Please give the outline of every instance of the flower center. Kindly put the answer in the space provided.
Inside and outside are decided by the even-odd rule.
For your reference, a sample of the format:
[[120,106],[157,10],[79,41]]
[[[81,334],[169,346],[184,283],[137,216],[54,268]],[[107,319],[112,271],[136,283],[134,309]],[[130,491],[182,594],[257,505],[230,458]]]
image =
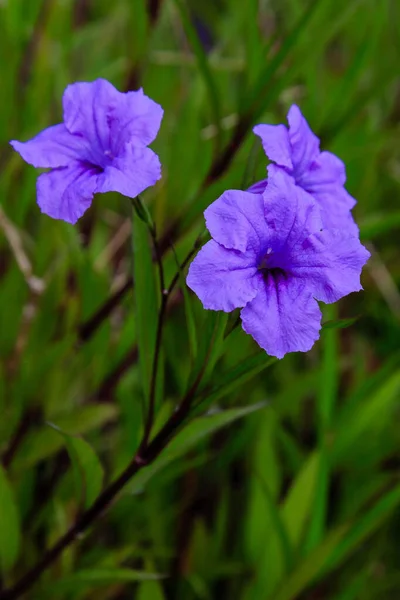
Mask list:
[[113,160],[114,158],[114,157],[111,150],[105,150],[104,153],[105,156],[109,159]]
[[266,276],[269,274],[273,276],[281,275],[285,275],[285,270],[280,267],[277,263],[277,258],[276,254],[274,255],[272,248],[268,248],[266,253],[263,257],[257,268]]
[[104,168],[102,166],[86,161],[82,161],[81,164],[83,165],[84,169],[93,173],[94,174],[100,174],[104,172]]

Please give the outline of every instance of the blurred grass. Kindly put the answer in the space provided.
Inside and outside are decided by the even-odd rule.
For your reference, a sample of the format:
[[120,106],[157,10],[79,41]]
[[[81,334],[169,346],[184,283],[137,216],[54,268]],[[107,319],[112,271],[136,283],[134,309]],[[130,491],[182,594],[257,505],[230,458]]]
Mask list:
[[[363,276],[364,293],[350,296],[325,314],[325,320],[358,318],[349,328],[324,330],[320,341],[308,355],[291,355],[267,368],[251,339],[238,327],[226,339],[214,347],[216,366],[206,385],[219,411],[196,420],[155,467],[154,477],[146,471],[81,543],[73,546],[27,597],[45,599],[203,599],[225,597],[245,600],[334,598],[341,600],[393,599],[400,594],[399,566],[400,504],[399,480],[400,314],[398,242],[400,183],[399,3],[389,0],[250,1],[96,0],[7,0],[0,3],[0,71],[2,86],[0,129],[0,310],[0,445],[3,467],[0,473],[0,561],[3,585],[13,583],[74,520],[84,496],[76,490],[77,472],[89,460],[103,465],[106,482],[123,469],[135,450],[143,422],[142,407],[147,394],[135,347],[144,348],[155,325],[145,321],[151,306],[141,306],[143,317],[137,321],[130,291],[88,340],[79,340],[79,329],[131,275],[130,205],[113,193],[98,198],[76,228],[40,215],[35,199],[35,170],[24,164],[8,145],[9,139],[25,139],[61,119],[61,95],[68,82],[106,77],[122,90],[143,85],[145,92],[165,107],[165,119],[154,146],[163,163],[163,180],[145,194],[160,231],[173,231],[177,256],[181,261],[203,227],[202,211],[224,188],[240,188],[244,177],[263,178],[265,164],[250,132],[253,121],[282,122],[290,103],[297,102],[326,146],[346,162],[349,192],[359,200],[355,212],[364,242],[372,247],[373,257]],[[199,340],[197,361],[206,353],[216,324],[195,299],[177,291],[171,303],[164,336],[163,371],[164,402],[156,418],[160,426],[197,371],[194,340]],[[51,422],[67,434],[82,435],[89,445],[77,444],[83,454],[68,454],[68,442],[47,423]],[[168,282],[176,270],[176,259],[170,250],[164,259]],[[151,359],[142,353],[142,367]]]

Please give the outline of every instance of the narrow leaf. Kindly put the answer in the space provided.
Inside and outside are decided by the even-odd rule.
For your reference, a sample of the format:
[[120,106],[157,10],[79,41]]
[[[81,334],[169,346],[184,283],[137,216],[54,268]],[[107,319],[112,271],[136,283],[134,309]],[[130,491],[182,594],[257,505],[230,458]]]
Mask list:
[[135,284],[135,304],[139,353],[139,361],[144,395],[148,400],[155,344],[158,313],[157,291],[150,239],[147,225],[138,216],[133,210],[133,276]]
[[296,25],[290,34],[286,37],[277,53],[269,61],[262,71],[254,88],[248,97],[248,102],[245,107],[247,111],[255,104],[260,107],[257,111],[257,115],[265,109],[265,96],[266,92],[270,86],[271,79],[283,63],[292,49],[296,44],[300,36],[305,30],[314,14],[316,9],[320,3],[317,1],[311,1]]
[[165,597],[161,586],[159,582],[153,581],[145,582],[141,583],[138,589],[136,596],[136,600],[164,600]]
[[329,570],[341,564],[349,555],[353,551],[358,548],[363,541],[370,535],[374,533],[400,503],[400,485],[398,485],[388,492],[365,514],[355,522],[353,526],[347,533],[335,550],[329,561]]
[[209,378],[212,374],[214,367],[222,352],[223,346],[224,334],[228,318],[227,314],[213,311],[207,311],[203,312],[202,334],[199,338],[195,364],[189,377],[188,390],[199,377],[201,380],[201,385],[204,386]]
[[282,517],[290,540],[294,547],[298,547],[301,542],[306,530],[306,527],[313,509],[313,504],[320,465],[320,454],[314,453],[309,458],[292,485],[284,502],[282,509]]
[[395,229],[400,228],[400,211],[393,211],[371,216],[360,224],[360,239],[370,241]]
[[220,312],[217,315],[210,339],[210,343],[207,351],[206,362],[206,366],[202,380],[206,383],[213,372],[215,366],[220,357],[222,356],[224,348],[224,335],[228,319],[228,314]]
[[178,270],[180,286],[182,291],[184,303],[185,311],[186,324],[188,336],[190,353],[192,365],[197,355],[197,336],[192,304],[192,299],[189,293],[180,263],[174,249],[173,248],[176,265]]
[[198,395],[198,402],[207,401],[207,405],[215,402],[236,390],[242,385],[260,373],[265,369],[274,364],[278,359],[270,357],[262,350],[253,356],[247,358],[239,364],[234,366],[226,372],[218,376],[218,383],[209,390],[202,390]]
[[221,140],[221,115],[218,91],[211,71],[208,62],[208,58],[194,26],[184,0],[175,0],[175,4],[177,5],[185,32],[191,46],[195,54],[197,61],[199,70],[203,78],[208,92],[213,121],[217,133],[216,138],[216,149],[220,148]]
[[326,321],[322,326],[322,331],[332,329],[342,329],[347,328],[353,325],[360,317],[359,318],[358,316],[353,318],[333,319]]
[[89,588],[104,587],[105,586],[118,583],[123,583],[151,581],[160,579],[164,576],[161,574],[144,572],[127,568],[118,568],[102,567],[95,569],[83,569],[58,580],[51,582],[51,586],[43,586],[42,591],[43,595],[51,594],[50,598],[54,598],[54,593],[60,594],[69,592],[74,593]]
[[333,457],[335,461],[346,458],[352,454],[352,449],[358,446],[357,441],[361,440],[364,436],[368,436],[371,443],[371,436],[381,431],[384,436],[384,428],[390,417],[390,415],[397,406],[400,389],[400,373],[396,372],[388,380],[384,381],[381,387],[374,393],[362,400],[362,410],[359,409],[359,405],[354,403],[349,411],[344,408],[341,416],[334,441],[333,452]]
[[325,537],[325,540],[310,554],[306,557],[284,582],[282,587],[274,597],[274,600],[294,600],[298,598],[302,591],[306,589],[322,570],[347,531],[347,526],[342,526]]
[[222,428],[227,426],[237,420],[265,407],[265,403],[258,403],[258,404],[242,408],[230,409],[216,413],[197,418],[190,422],[171,442],[163,452],[160,457],[145,469],[139,472],[136,476],[130,487],[130,493],[136,493],[142,491],[145,486],[154,475],[168,465],[174,460],[185,454],[199,443],[205,438]]
[[[30,468],[38,462],[52,455],[60,450],[63,446],[63,438],[47,424],[27,436],[21,446],[13,462],[13,470],[18,471],[25,469]],[[105,403],[97,406],[87,406],[72,413],[67,417],[58,418],[56,424],[62,431],[67,431],[74,435],[82,435],[90,431],[94,430],[115,419],[118,413],[116,407],[110,404]]]
[[255,473],[251,483],[249,505],[246,520],[246,544],[251,562],[257,566],[255,580],[252,586],[256,598],[262,590],[263,596],[268,597],[275,589],[285,575],[291,568],[293,560],[293,554],[291,544],[276,500],[272,495],[268,485],[267,475],[262,478],[259,473]]
[[91,446],[83,439],[69,434],[52,425],[53,428],[61,434],[64,438],[69,455],[75,472],[78,491],[81,497],[81,504],[86,508],[91,505],[101,491],[104,473],[99,459]]
[[5,573],[11,569],[15,562],[18,556],[20,545],[21,536],[20,531],[20,522],[17,505],[16,505],[13,492],[4,470],[0,465],[0,572]]

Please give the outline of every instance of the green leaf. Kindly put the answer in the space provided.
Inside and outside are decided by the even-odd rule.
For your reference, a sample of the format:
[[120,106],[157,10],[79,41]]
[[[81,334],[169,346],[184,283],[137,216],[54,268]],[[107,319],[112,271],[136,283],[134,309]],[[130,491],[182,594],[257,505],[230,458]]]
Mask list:
[[[260,72],[260,66],[264,65],[265,57],[268,52],[266,45],[270,45],[271,41],[263,32],[259,25],[261,15],[263,10],[262,6],[258,0],[251,0],[245,3],[237,2],[237,9],[241,10],[238,16],[244,27],[243,33],[245,46],[245,81],[242,90],[243,96]],[[246,189],[245,187],[240,189]]]
[[386,213],[378,214],[369,216],[366,220],[362,221],[360,225],[360,238],[363,240],[369,241],[388,233],[393,230],[400,228],[400,211],[392,211]]
[[201,390],[197,396],[198,402],[202,402],[206,401],[208,405],[213,403],[236,390],[242,385],[276,362],[276,358],[268,356],[263,350],[252,356],[247,358],[227,371],[218,376],[218,383],[209,390],[205,389]]
[[192,299],[189,293],[181,266],[175,251],[173,248],[175,261],[176,263],[179,275],[179,281],[183,296],[185,310],[186,326],[188,335],[190,354],[193,365],[197,354],[197,345],[198,347],[196,327],[193,312]]
[[147,225],[138,216],[133,210],[133,275],[135,287],[135,305],[139,354],[139,361],[144,394],[147,400],[150,388],[158,318],[158,308],[157,291],[149,232]]
[[357,520],[352,527],[348,531],[336,548],[334,553],[330,558],[327,568],[330,570],[336,567],[344,561],[349,555],[353,551],[358,548],[365,539],[378,529],[381,524],[385,521],[392,512],[400,503],[400,485],[397,485],[376,502],[374,506]]
[[313,504],[320,467],[320,457],[319,453],[313,453],[309,458],[292,485],[287,495],[282,508],[282,518],[287,532],[293,546],[298,547],[303,539],[313,508]]
[[212,374],[215,364],[220,357],[223,350],[224,334],[228,318],[226,313],[211,311],[206,311],[203,313],[202,334],[199,338],[199,343],[194,367],[189,377],[188,386],[188,390],[194,384],[196,380],[201,379],[201,387],[205,386],[209,378]]
[[[161,579],[164,576],[156,573],[151,573],[125,568],[118,568],[103,567],[95,569],[83,569],[58,580],[52,581],[50,586],[43,586],[42,593],[47,595],[47,591],[60,594],[70,592],[76,592],[86,588],[104,587],[111,584],[150,581]],[[54,598],[54,594],[50,597]]]
[[300,563],[298,567],[286,578],[282,586],[274,596],[272,600],[294,600],[298,598],[302,591],[306,589],[322,570],[325,565],[345,534],[348,528],[347,526],[342,526],[327,535],[322,543]]
[[365,43],[361,44],[355,51],[351,62],[346,69],[339,83],[335,88],[334,93],[329,96],[323,110],[323,114],[327,120],[331,118],[337,108],[343,106],[343,99],[347,100],[352,98],[357,90],[357,82],[368,67],[368,63],[374,58],[371,55],[375,47],[379,42],[379,38],[384,26],[386,19],[385,9],[380,11],[375,11],[371,16],[360,23],[363,32],[361,35],[365,36]]
[[257,167],[259,162],[262,157],[262,147],[258,139],[255,139],[252,145],[247,159],[243,176],[242,180],[241,189],[246,189],[256,182],[256,175]]
[[270,59],[265,67],[260,74],[254,88],[248,96],[248,100],[245,107],[247,112],[255,104],[258,108],[254,116],[255,119],[265,108],[266,104],[266,93],[271,94],[272,87],[277,87],[270,84],[272,78],[295,46],[300,36],[307,27],[316,9],[320,3],[317,1],[308,2],[308,6],[304,11],[298,22],[290,34],[285,37],[277,53]]
[[322,342],[323,353],[322,360],[322,369],[317,409],[318,411],[320,439],[322,439],[326,431],[331,426],[336,400],[339,377],[338,352],[338,335],[335,329],[346,327],[354,321],[351,319],[334,319],[337,315],[337,308],[333,305],[324,306],[324,315],[331,318],[324,326],[328,330],[323,337]]
[[130,493],[137,493],[143,490],[150,479],[158,472],[164,468],[176,459],[184,455],[199,443],[205,438],[222,428],[227,426],[237,420],[265,407],[265,403],[260,403],[247,407],[231,409],[197,418],[192,421],[181,431],[176,436],[155,461],[136,475],[129,489]]
[[217,312],[215,321],[213,318],[214,324],[211,334],[209,338],[209,343],[207,349],[206,360],[205,358],[206,365],[202,379],[203,384],[207,382],[212,373],[217,362],[222,355],[224,350],[224,336],[228,319],[228,313]]
[[148,229],[155,227],[149,210],[146,204],[142,200],[139,195],[136,198],[132,199],[132,204],[137,216],[145,223]]
[[78,494],[81,494],[81,503],[86,509],[90,506],[99,494],[102,488],[104,473],[103,468],[98,457],[91,446],[83,439],[64,432],[54,425],[49,424],[64,437],[66,445],[74,470]]
[[220,148],[221,140],[221,113],[218,92],[213,76],[208,63],[208,58],[202,43],[199,39],[195,28],[193,25],[184,0],[175,0],[175,4],[177,5],[185,32],[187,37],[196,57],[199,70],[204,80],[209,97],[210,105],[212,112],[213,123],[216,129],[216,151]]
[[[58,452],[63,447],[63,441],[61,436],[55,431],[47,425],[45,425],[27,436],[21,445],[17,454],[13,462],[13,470],[18,471],[30,468],[40,461]],[[63,431],[67,431],[73,435],[83,435],[104,425],[116,419],[119,410],[113,405],[104,403],[100,405],[80,408],[68,416],[57,419],[56,425]]]
[[[256,567],[256,579],[250,584],[249,597],[269,597],[292,566],[293,560],[293,553],[290,540],[278,506],[278,501],[270,486],[268,470],[269,464],[261,465],[260,458],[255,468],[255,472],[251,480],[249,504],[245,517],[245,542],[250,560]],[[271,442],[270,434],[265,441]],[[265,428],[261,431],[268,433]]]
[[400,352],[395,352],[385,362],[380,369],[371,374],[367,379],[362,379],[361,384],[354,390],[352,394],[347,397],[345,406],[340,417],[340,423],[345,423],[347,419],[349,419],[356,409],[355,407],[363,404],[366,398],[370,397],[375,392],[379,391],[380,387],[389,379],[398,368],[400,364]]
[[[361,573],[357,573],[351,582],[347,584],[345,589],[340,592],[336,597],[335,600],[358,600],[363,597],[362,594],[363,590],[365,590],[371,578],[371,573],[368,567],[365,571],[361,571]],[[369,591],[371,588],[369,584]]]
[[126,41],[129,45],[127,51],[127,55],[129,55],[134,64],[140,64],[139,60],[143,59],[148,49],[148,40],[149,18],[150,16],[146,4],[140,0],[133,0],[133,2],[129,2],[126,6],[129,11],[129,30],[131,33]]
[[362,411],[359,404],[354,402],[348,410],[344,407],[337,427],[332,450],[332,455],[335,461],[338,461],[346,459],[354,454],[354,449],[358,447],[361,440],[364,448],[366,438],[372,444],[373,437],[380,434],[384,436],[386,424],[390,421],[391,415],[397,406],[400,389],[400,372],[395,372],[390,378],[385,381],[377,391],[366,398],[361,399],[362,403]]
[[326,330],[335,329],[342,329],[347,328],[351,326],[356,322],[357,322],[360,317],[358,316],[353,318],[333,319],[326,321],[322,326],[322,331]]
[[351,552],[355,550],[364,539],[373,533],[400,503],[400,485],[388,493],[363,517],[350,528],[349,524],[344,525],[326,536],[324,541],[305,559],[288,579],[278,594],[274,596],[274,600],[291,600],[296,598],[316,577],[337,567],[346,559]]
[[166,600],[161,586],[158,582],[153,582],[145,582],[140,584],[136,596],[136,600]]
[[305,552],[313,550],[316,546],[322,542],[325,534],[327,519],[327,512],[329,500],[330,466],[327,455],[323,447],[320,449],[320,466],[315,488],[312,511],[310,515],[310,523],[307,532],[306,540],[304,548]]
[[0,571],[5,574],[12,568],[18,556],[20,547],[21,536],[20,529],[20,522],[18,510],[14,497],[13,491],[6,476],[4,469],[0,466]]

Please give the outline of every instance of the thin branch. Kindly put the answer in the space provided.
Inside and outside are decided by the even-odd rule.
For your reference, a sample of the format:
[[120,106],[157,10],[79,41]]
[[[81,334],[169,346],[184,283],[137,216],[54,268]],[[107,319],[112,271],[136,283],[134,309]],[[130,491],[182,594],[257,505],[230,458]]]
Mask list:
[[133,286],[133,278],[129,277],[122,287],[121,287],[111,296],[107,300],[96,312],[94,315],[84,322],[78,327],[78,337],[80,342],[83,343],[89,340],[100,326],[120,303],[126,294]]
[[165,279],[163,265],[163,256],[158,241],[156,228],[153,224],[148,227],[152,237],[156,260],[158,265],[160,286],[161,300],[161,305],[159,310],[156,337],[149,396],[149,405],[143,440],[142,444],[146,446],[149,441],[154,420],[156,390],[159,362],[161,350],[163,330],[169,297],[179,280],[180,274],[197,250],[201,243],[202,234],[197,237],[193,247],[179,267],[168,288],[165,287]]
[[179,267],[178,270],[172,280],[168,289],[168,296],[172,292],[179,280],[180,274],[186,267],[194,255],[200,247],[203,239],[203,233],[196,238],[193,247],[189,252]]
[[[252,124],[252,118],[248,115],[244,115],[237,123],[230,141],[223,152],[213,162],[201,186],[201,191],[206,189],[226,172]],[[110,297],[94,316],[80,326],[78,332],[79,337],[82,342],[89,340],[96,330],[120,302],[128,291],[133,285],[133,280],[129,279],[127,284]],[[159,241],[160,252],[164,255],[172,242],[174,245],[182,232],[180,218],[173,221]]]
[[[167,446],[175,434],[185,422],[190,413],[192,404],[207,367],[209,357],[213,344],[212,338],[202,366],[195,380],[172,415],[150,443],[143,439],[135,456],[123,473],[101,493],[90,508],[83,512],[72,527],[45,554],[42,559],[11,588],[0,591],[0,600],[16,600],[33,586],[47,568],[52,565],[63,552],[86,532],[97,518],[101,516],[129,481],[133,478],[136,473],[153,462]],[[172,281],[168,289],[172,291],[179,278],[179,274]],[[191,259],[188,254],[183,264]],[[200,235],[195,244],[200,243]]]
[[[96,391],[90,396],[93,401],[101,400],[104,398],[108,398],[121,379],[131,366],[137,362],[138,356],[138,350],[137,345],[134,345],[123,357],[120,361],[114,368],[105,378]],[[192,249],[181,263],[178,270],[171,281],[167,289],[167,296],[170,298],[179,280],[179,273],[184,270],[187,265],[200,246],[202,241],[202,236],[198,236]],[[167,315],[169,310],[175,303],[169,300],[167,307]],[[180,299],[176,297],[176,303],[180,303]]]
[[[41,40],[46,27],[47,20],[49,16],[52,5],[52,0],[44,0],[41,6],[33,31],[29,37],[25,47],[18,74],[18,89],[25,91],[31,78],[32,69],[34,65]],[[16,97],[24,99],[21,91]]]
[[110,396],[117,385],[126,372],[130,369],[130,367],[136,363],[138,359],[138,348],[136,343],[122,358],[118,364],[114,368],[111,372],[109,372],[95,392],[90,397],[91,401],[102,401]]
[[151,25],[154,26],[156,23],[158,19],[160,12],[161,8],[162,0],[147,0],[147,8]]
[[0,600],[17,600],[34,585],[48,567],[52,565],[63,552],[86,532],[97,518],[102,515],[129,481],[143,468],[151,464],[167,446],[174,434],[185,421],[190,412],[191,405],[205,370],[208,356],[195,381],[182,400],[176,411],[172,415],[150,444],[140,444],[140,450],[122,474],[101,493],[91,507],[81,514],[73,526],[48,550],[40,561],[13,586],[0,592]]
[[4,233],[16,262],[28,285],[32,293],[39,295],[43,293],[45,289],[46,282],[33,274],[32,265],[24,249],[21,234],[15,225],[9,220],[1,206],[0,207],[0,228]]
[[154,225],[149,227],[152,238],[156,259],[158,265],[161,299],[161,303],[159,311],[155,344],[150,384],[148,413],[145,426],[143,441],[143,445],[147,445],[149,440],[154,419],[155,406],[156,388],[160,355],[161,351],[163,330],[166,312],[169,296],[169,292],[165,287],[165,280],[162,254],[158,243],[156,227]]
[[8,468],[11,463],[21,444],[24,440],[29,430],[33,424],[38,422],[40,413],[37,409],[30,409],[23,414],[18,426],[10,440],[8,445],[2,454],[0,460],[1,463],[4,468]]

